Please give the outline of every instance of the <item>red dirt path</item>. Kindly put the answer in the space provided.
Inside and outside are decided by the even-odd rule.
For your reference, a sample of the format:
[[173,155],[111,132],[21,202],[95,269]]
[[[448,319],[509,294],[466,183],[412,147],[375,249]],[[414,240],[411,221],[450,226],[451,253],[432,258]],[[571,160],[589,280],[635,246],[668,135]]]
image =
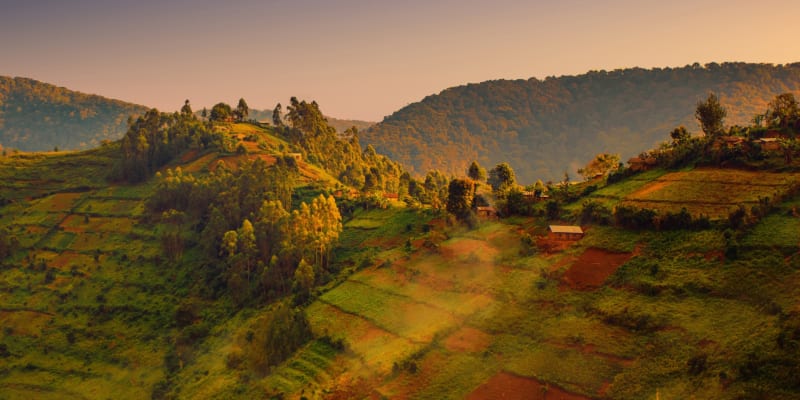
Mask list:
[[596,248],[588,248],[584,252],[566,272],[563,277],[563,283],[573,289],[582,290],[590,290],[601,286],[609,276],[615,272],[619,267],[630,259],[634,255],[631,253],[614,253]]
[[472,400],[502,399],[505,400],[590,400],[588,397],[568,392],[558,387],[550,385],[545,389],[541,382],[534,379],[521,377],[504,372],[500,372],[484,383],[467,396],[467,399]]

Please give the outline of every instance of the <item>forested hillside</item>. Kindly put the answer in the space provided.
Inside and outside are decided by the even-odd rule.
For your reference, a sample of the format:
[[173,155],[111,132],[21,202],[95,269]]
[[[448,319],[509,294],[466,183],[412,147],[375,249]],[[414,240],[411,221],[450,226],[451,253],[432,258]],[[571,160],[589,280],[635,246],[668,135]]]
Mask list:
[[141,106],[95,95],[84,94],[27,78],[13,78],[0,76],[0,143],[3,147],[29,151],[52,150],[56,147],[60,149],[85,149],[96,147],[103,139],[117,140],[124,134],[127,128],[126,122],[129,116],[136,114],[143,114],[147,109]]
[[486,166],[508,161],[523,182],[560,179],[566,171],[572,173],[599,152],[619,153],[623,160],[668,139],[669,130],[684,124],[695,136],[700,131],[693,114],[697,102],[705,98],[709,92],[717,93],[728,112],[725,124],[748,124],[756,114],[764,112],[770,99],[780,92],[800,93],[800,63],[777,66],[765,64],[730,63],[720,64],[712,63],[704,66],[697,64],[680,68],[648,69],[636,68],[608,71],[594,71],[578,76],[549,77],[544,79],[490,81],[451,88],[399,110],[361,135],[362,141],[403,164],[419,175],[433,168],[462,175],[472,159]]

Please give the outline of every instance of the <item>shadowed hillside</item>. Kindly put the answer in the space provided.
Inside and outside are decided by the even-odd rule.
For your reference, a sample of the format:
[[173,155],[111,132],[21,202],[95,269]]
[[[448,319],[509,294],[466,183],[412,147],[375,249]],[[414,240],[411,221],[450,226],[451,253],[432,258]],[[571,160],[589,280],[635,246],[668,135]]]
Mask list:
[[113,140],[120,139],[127,129],[126,123],[129,116],[136,114],[144,114],[146,107],[93,95],[88,95],[34,80],[25,78],[0,77],[0,143],[3,147],[31,151],[51,150],[57,147],[61,149],[87,149],[98,146],[105,139]]
[[700,131],[693,115],[695,104],[711,91],[718,93],[728,112],[726,124],[748,124],[755,114],[764,112],[770,99],[782,92],[800,93],[800,64],[777,66],[762,64],[731,63],[648,70],[639,68],[610,71],[594,71],[578,76],[549,77],[544,80],[498,80],[451,88],[399,110],[363,134],[362,141],[405,165],[415,173],[422,174],[433,168],[462,175],[473,158],[485,166],[508,161],[524,182],[561,178],[565,170],[573,173],[583,162],[599,152],[619,153],[624,160],[666,139],[671,129],[682,124],[696,134]]

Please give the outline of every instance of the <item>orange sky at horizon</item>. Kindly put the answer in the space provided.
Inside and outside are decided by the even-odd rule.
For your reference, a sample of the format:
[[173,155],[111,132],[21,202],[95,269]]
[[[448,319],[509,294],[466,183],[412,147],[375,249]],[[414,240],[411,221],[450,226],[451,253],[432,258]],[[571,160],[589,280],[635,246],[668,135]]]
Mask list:
[[177,110],[188,97],[196,109],[222,101],[234,104],[242,96],[252,108],[270,108],[279,102],[286,104],[290,96],[317,101],[328,116],[377,121],[406,105],[452,86],[497,79],[522,79],[579,74],[592,70],[634,67],[679,67],[694,63],[737,61],[783,64],[800,61],[800,42],[793,27],[800,12],[800,2],[779,0],[757,1],[589,1],[571,0],[557,2],[502,0],[493,2],[441,0],[394,2],[385,1],[247,0],[218,3],[185,0],[114,2],[100,0],[40,1],[0,0],[0,75],[28,77],[72,89],[168,110]]

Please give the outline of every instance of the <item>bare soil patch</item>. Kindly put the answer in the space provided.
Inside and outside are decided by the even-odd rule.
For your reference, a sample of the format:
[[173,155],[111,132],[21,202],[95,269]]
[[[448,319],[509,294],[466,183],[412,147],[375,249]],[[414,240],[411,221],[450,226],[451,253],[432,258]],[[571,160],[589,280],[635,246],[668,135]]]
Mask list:
[[485,241],[470,239],[460,239],[453,242],[443,244],[440,248],[440,253],[446,260],[451,261],[460,258],[474,259],[474,261],[485,262],[492,262],[498,253],[498,250]]
[[457,352],[479,352],[485,350],[489,346],[491,339],[490,335],[474,328],[465,326],[456,331],[446,338],[443,345],[450,351]]
[[218,155],[215,153],[209,153],[191,162],[191,164],[185,166],[181,169],[185,172],[199,172],[211,162]]
[[181,156],[180,161],[182,163],[186,163],[190,161],[195,159],[199,153],[199,149],[193,149],[188,151]]
[[667,181],[658,180],[653,182],[638,190],[629,196],[629,198],[635,198],[633,199],[639,198],[644,199],[649,194],[663,189],[673,182]]
[[590,398],[580,395],[568,392],[556,386],[541,383],[537,380],[518,376],[504,372],[500,372],[484,383],[466,397],[470,400],[488,400],[492,399],[517,400],[590,400]]
[[570,288],[580,290],[590,290],[601,286],[609,276],[615,272],[619,267],[630,259],[634,255],[631,253],[614,253],[596,248],[588,248],[572,265],[566,272],[562,279],[564,284],[568,285]]

